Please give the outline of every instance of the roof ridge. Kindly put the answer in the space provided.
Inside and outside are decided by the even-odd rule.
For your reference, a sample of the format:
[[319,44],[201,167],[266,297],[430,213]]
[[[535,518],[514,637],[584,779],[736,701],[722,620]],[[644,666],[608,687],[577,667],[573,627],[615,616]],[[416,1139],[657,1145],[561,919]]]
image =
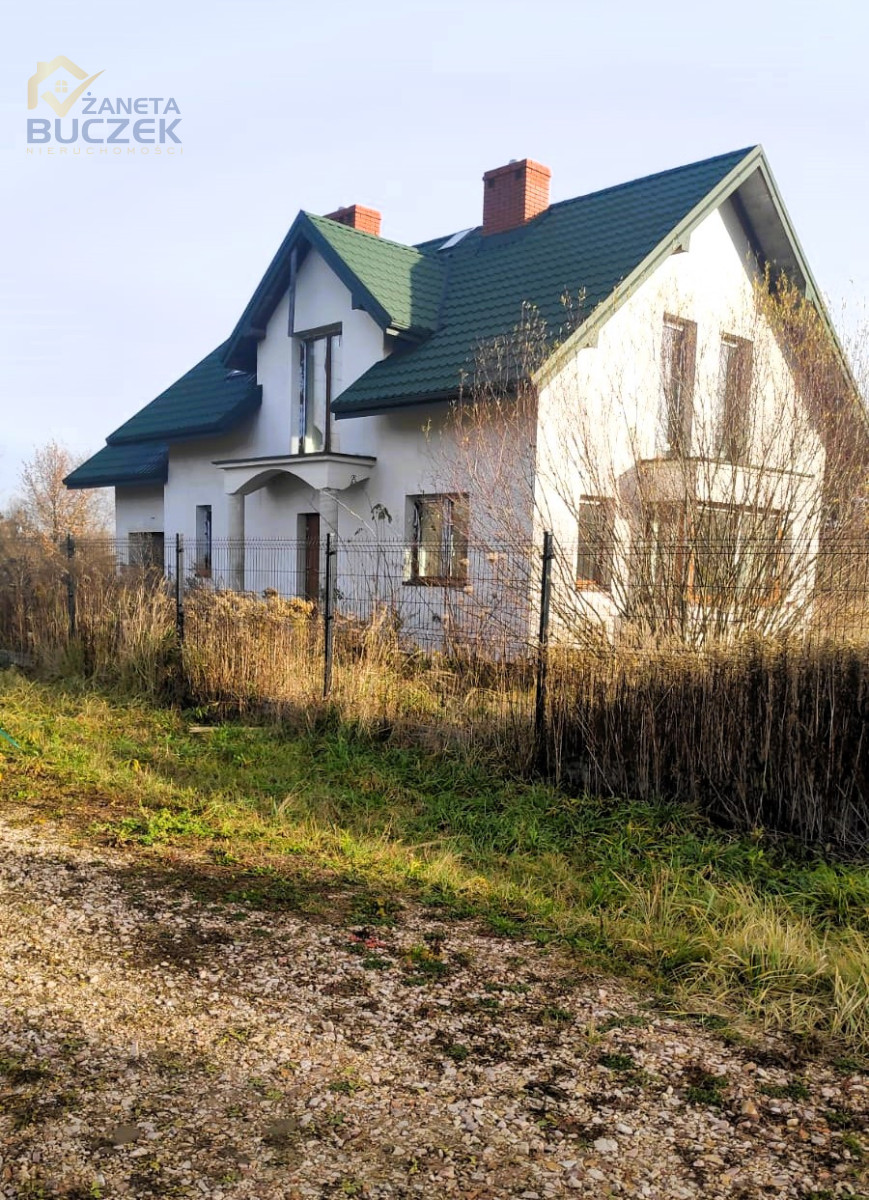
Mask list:
[[737,162],[760,147],[760,142],[748,147],[724,153],[638,177],[556,202],[550,205],[541,216],[552,209],[574,203],[580,200],[588,199],[648,182],[685,171],[715,163],[733,157]]
[[[760,142],[742,149],[726,152],[645,175],[557,201],[552,203],[534,218],[515,228],[519,229],[529,227],[538,219],[553,209],[563,207],[574,203],[641,184],[669,175],[711,164],[729,158],[743,158],[760,147]],[[458,232],[465,232],[469,235],[481,229],[481,224],[462,231],[458,230],[441,236],[425,238],[421,242],[413,244],[413,248],[418,250],[422,246],[434,247],[448,240]],[[424,251],[418,251],[425,257],[432,257]],[[514,232],[512,229],[504,232]]]
[[403,243],[358,229],[320,214],[316,214],[303,209],[302,212],[307,218],[316,220],[329,221],[330,225],[334,225],[348,232],[370,240],[371,244],[384,245],[411,252],[422,258],[428,257],[417,249],[416,245]]

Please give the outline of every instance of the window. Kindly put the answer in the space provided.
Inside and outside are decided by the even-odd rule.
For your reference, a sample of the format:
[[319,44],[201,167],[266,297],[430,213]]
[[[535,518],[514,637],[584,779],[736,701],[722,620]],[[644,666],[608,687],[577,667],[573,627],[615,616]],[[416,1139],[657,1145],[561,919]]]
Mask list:
[[683,611],[686,603],[705,603],[723,607],[737,604],[750,607],[774,603],[781,597],[785,563],[784,516],[776,510],[712,504],[659,503],[646,506],[642,530],[633,551],[633,581],[636,599],[660,615]]
[[212,571],[212,505],[197,505],[196,510],[196,542],[195,575],[204,578],[210,578]]
[[614,535],[613,506],[610,500],[583,496],[578,507],[578,540],[576,574],[578,587],[595,587],[605,589],[610,587],[612,579],[613,547]]
[[468,497],[463,495],[422,495],[409,498],[410,544],[408,582],[441,585],[463,585],[468,581],[468,540],[469,512]]
[[693,417],[693,395],[695,368],[697,327],[694,322],[667,315],[664,319],[662,347],[662,400],[660,416],[660,434],[665,453],[673,456],[690,454]]
[[299,337],[298,382],[298,450],[299,454],[325,452],[331,449],[331,402],[340,390],[340,363],[341,327],[336,327]]
[[696,600],[714,600],[720,604],[769,604],[779,598],[784,564],[783,518],[777,511],[708,504],[701,506],[696,514],[691,565],[691,595]]
[[128,558],[129,566],[149,571],[158,571],[161,575],[164,570],[164,536],[163,532],[142,531],[144,532],[129,532],[129,551]]
[[650,596],[672,603],[683,594],[687,575],[686,516],[686,504],[677,502],[658,502],[645,505],[640,536],[634,552],[634,584]]
[[748,449],[751,383],[753,366],[753,347],[751,341],[726,334],[721,341],[718,393],[718,407],[715,451],[718,456],[732,463],[745,462]]

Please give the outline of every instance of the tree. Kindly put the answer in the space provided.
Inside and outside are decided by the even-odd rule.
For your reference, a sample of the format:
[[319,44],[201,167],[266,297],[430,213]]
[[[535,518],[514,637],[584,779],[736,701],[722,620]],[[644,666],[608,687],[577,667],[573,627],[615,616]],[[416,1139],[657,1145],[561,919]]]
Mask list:
[[52,439],[35,452],[32,458],[23,464],[20,479],[21,496],[19,502],[24,524],[29,533],[56,543],[69,532],[72,536],[106,535],[110,527],[110,509],[106,494],[100,490],[69,490],[64,484],[64,479],[82,460],[76,458],[69,449]]
[[[841,608],[846,599],[842,564],[866,568],[866,540],[854,534],[867,467],[867,422],[860,397],[814,305],[790,282],[759,275],[743,300],[705,325],[714,332],[698,340],[696,324],[676,315],[693,307],[675,290],[640,298],[632,326],[618,329],[617,353],[568,355],[555,369],[537,370],[577,324],[569,310],[554,344],[530,309],[509,335],[479,347],[466,395],[453,410],[440,466],[443,490],[471,494],[472,540],[490,547],[517,539],[536,546],[542,528],[555,529],[558,548],[552,613],[555,624],[573,642],[584,633],[675,637],[697,643],[743,631],[772,632],[806,628],[809,616],[820,617],[819,591],[823,586],[827,607]],[[523,575],[496,589],[501,621],[524,611],[536,580]],[[465,609],[477,604],[490,626],[499,619],[477,593],[456,598]]]

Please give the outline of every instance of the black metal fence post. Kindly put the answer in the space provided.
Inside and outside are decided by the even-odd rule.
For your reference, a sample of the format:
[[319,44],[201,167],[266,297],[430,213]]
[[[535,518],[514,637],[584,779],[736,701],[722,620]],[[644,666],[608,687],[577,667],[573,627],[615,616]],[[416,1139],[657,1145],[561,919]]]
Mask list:
[[66,534],[66,556],[68,564],[66,575],[68,623],[68,634],[70,641],[76,637],[77,617],[76,585],[73,569],[73,561],[75,553],[75,542],[71,533]]
[[553,537],[551,531],[545,531],[543,541],[538,640],[537,653],[534,722],[534,734],[538,760],[542,760],[545,753],[547,692],[548,651],[552,563],[554,558]]
[[334,538],[332,533],[326,533],[325,570],[324,621],[324,698],[330,695],[332,684],[334,616],[335,565],[337,550],[334,544]]
[[175,592],[176,628],[179,644],[184,642],[184,587],[183,583],[184,567],[184,547],[182,534],[176,532],[175,545]]

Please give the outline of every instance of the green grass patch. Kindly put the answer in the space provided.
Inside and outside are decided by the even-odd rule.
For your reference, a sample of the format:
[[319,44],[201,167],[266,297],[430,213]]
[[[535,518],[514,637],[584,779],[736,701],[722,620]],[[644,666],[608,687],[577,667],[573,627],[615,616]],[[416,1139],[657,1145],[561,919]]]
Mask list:
[[[385,927],[401,922],[403,905],[419,901],[435,909],[448,932],[450,920],[478,917],[503,936],[566,944],[582,955],[584,968],[628,973],[665,988],[678,1003],[698,1009],[713,1004],[798,1035],[830,1037],[858,1062],[869,1048],[869,871],[863,863],[842,863],[762,835],[733,835],[714,827],[691,808],[559,792],[548,785],[513,778],[494,762],[453,751],[438,754],[381,742],[333,720],[298,730],[223,725],[207,736],[191,734],[183,714],[79,687],[33,683],[10,671],[0,674],[0,722],[28,752],[2,752],[4,798],[75,826],[80,836],[140,851],[150,871],[187,869],[187,886],[197,894],[246,908],[290,908],[340,916],[345,925]],[[408,984],[433,984],[463,966],[445,948],[432,942],[415,947],[397,966]],[[365,969],[387,969],[388,961],[373,953]],[[544,1024],[568,1023],[553,1015]]]

